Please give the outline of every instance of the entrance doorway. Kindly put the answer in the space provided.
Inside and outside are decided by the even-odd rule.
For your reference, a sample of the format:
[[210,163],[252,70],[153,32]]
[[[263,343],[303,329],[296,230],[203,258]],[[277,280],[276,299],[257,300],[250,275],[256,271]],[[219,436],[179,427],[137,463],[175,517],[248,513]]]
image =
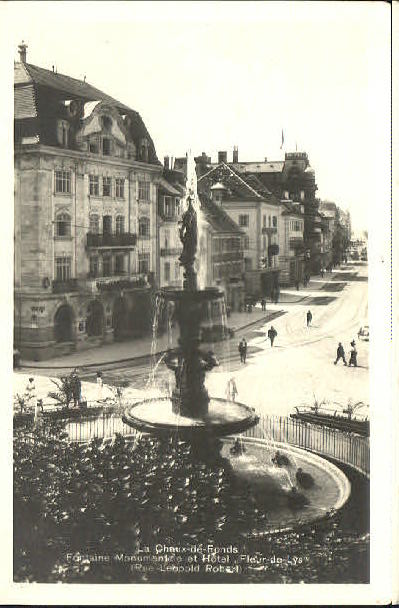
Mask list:
[[62,305],[57,311],[54,318],[54,335],[56,342],[68,342],[73,340],[73,311],[69,305]]
[[100,336],[103,334],[104,318],[104,314],[102,304],[98,301],[91,301],[88,307],[86,328],[88,336]]

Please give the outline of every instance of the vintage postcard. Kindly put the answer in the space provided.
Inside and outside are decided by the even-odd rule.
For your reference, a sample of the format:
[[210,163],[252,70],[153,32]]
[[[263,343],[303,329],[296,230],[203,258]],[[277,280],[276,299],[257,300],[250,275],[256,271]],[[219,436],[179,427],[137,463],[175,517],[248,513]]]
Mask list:
[[21,2],[1,5],[2,92],[4,96],[3,243],[4,343],[4,533],[1,599],[6,603],[43,604],[237,604],[388,603],[394,600],[393,547],[395,480],[392,356],[391,226],[391,8],[387,3],[351,2]]

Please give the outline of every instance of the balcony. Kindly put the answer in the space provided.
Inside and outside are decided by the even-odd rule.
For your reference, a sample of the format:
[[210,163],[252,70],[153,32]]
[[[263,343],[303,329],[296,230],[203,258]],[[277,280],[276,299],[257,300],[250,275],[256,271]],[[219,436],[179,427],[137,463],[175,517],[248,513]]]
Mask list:
[[109,234],[105,234],[87,233],[87,248],[94,248],[98,249],[103,248],[124,248],[135,247],[137,240],[137,235],[131,233]]
[[269,257],[280,254],[279,253],[279,245],[277,244],[272,244],[268,246],[268,255]]
[[159,213],[161,219],[166,222],[172,222],[176,223],[180,221],[181,217],[180,214],[176,213],[170,213],[166,214],[161,212],[160,215]]
[[172,256],[177,256],[181,254],[182,252],[182,248],[161,248],[160,251],[160,255],[161,257]]
[[113,271],[112,274],[97,276],[92,273],[88,273],[87,279],[82,281],[82,289],[91,293],[96,293],[104,291],[110,291],[118,289],[120,290],[125,289],[141,288],[149,286],[148,275],[139,273],[130,275],[125,271]]
[[214,253],[212,256],[212,262],[214,263],[227,262],[240,262],[243,258],[244,255],[243,251],[237,250],[233,250],[235,251],[231,251],[219,253]]
[[52,280],[52,293],[63,293],[74,292],[78,290],[78,284],[77,279],[70,279],[66,280]]
[[262,230],[262,234],[270,235],[275,234],[277,234],[277,227],[263,227]]

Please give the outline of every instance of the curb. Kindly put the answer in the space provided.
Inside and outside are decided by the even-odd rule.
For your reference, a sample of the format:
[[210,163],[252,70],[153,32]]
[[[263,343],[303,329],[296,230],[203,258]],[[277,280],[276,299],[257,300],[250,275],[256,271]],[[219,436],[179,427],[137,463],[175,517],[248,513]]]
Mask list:
[[[118,364],[118,363],[137,362],[141,360],[144,362],[153,356],[156,357],[161,356],[167,352],[167,350],[161,350],[154,353],[149,352],[145,354],[119,359],[84,364],[62,365],[55,366],[53,365],[45,365],[41,366],[25,364],[21,364],[18,369],[19,370],[23,371],[24,369],[29,370],[66,370],[78,368],[81,369],[101,368],[102,366]],[[251,326],[261,322],[268,322],[279,316],[286,314],[287,311],[276,311],[267,316],[261,317],[235,329],[235,334]]]

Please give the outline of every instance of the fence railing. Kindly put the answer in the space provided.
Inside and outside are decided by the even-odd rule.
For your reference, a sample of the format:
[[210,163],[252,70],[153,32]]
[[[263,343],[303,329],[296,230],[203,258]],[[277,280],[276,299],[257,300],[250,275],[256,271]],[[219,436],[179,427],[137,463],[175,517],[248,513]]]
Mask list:
[[[248,430],[244,435],[251,437],[290,444],[333,459],[350,466],[368,477],[370,472],[370,457],[369,438],[341,431],[337,429],[320,426],[285,416],[271,416],[265,415],[260,417],[258,425]],[[66,429],[72,441],[83,442],[89,441],[94,438],[110,438],[116,433],[126,436],[135,435],[135,430],[122,422],[120,414],[103,412],[98,418],[67,422]]]

